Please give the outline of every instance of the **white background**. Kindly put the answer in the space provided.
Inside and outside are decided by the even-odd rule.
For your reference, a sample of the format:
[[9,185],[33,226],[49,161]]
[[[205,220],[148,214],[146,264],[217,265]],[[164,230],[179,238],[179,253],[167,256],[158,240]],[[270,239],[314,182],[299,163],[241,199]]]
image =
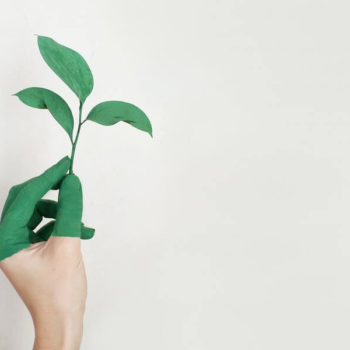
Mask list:
[[[191,0],[29,1],[2,1],[0,20],[1,49],[0,62],[0,205],[4,203],[9,187],[41,172],[69,152],[69,140],[48,112],[27,107],[11,94],[30,86],[42,86],[58,92],[77,110],[76,97],[49,69],[40,56],[34,34],[48,35],[81,53],[89,63],[95,78],[95,89],[86,104],[85,113],[100,101],[114,99],[135,103],[148,114],[154,126],[154,139],[126,124],[107,127],[85,123],[77,153],[76,170],[84,185],[85,223],[97,228],[95,239],[83,245],[89,284],[89,293],[82,349],[166,350],[272,350],[349,349],[350,305],[350,74],[349,1],[302,0],[286,1]],[[2,273],[0,279],[0,349],[28,350],[34,340],[30,316]]]

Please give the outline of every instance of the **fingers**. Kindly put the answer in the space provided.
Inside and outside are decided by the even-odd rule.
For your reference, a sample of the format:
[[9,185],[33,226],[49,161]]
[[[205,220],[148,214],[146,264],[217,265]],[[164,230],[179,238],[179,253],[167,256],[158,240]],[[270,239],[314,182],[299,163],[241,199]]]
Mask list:
[[[38,243],[38,242],[47,241],[51,236],[55,225],[55,221],[53,220],[43,226],[36,232],[31,231],[30,236],[30,240],[31,244]],[[82,224],[81,225],[81,239],[86,240],[93,238],[95,232],[94,228],[87,227]]]
[[55,221],[51,221],[45,225],[44,226],[40,228],[36,234],[40,241],[47,241],[50,237],[53,231],[55,223]]
[[93,238],[95,233],[95,229],[93,228],[87,227],[82,224],[81,231],[81,239],[86,240]]
[[[23,190],[22,192],[27,192],[29,204],[35,204],[52,188],[64,177],[68,170],[70,165],[70,161],[69,157],[64,157],[64,158],[41,174],[41,175],[34,178],[31,181]],[[27,189],[27,191],[23,191]]]
[[36,228],[40,223],[42,221],[43,217],[48,218],[56,218],[57,212],[57,202],[50,200],[42,199],[37,203],[33,214],[30,220],[29,219],[28,227],[32,230]]
[[58,203],[56,222],[52,234],[54,236],[76,237],[80,238],[81,234],[81,223],[83,206],[82,199],[82,191],[81,184],[79,178],[75,175],[67,175],[63,180],[60,189]]
[[28,223],[33,213],[35,206],[40,199],[53,187],[62,179],[68,170],[70,165],[70,158],[65,157],[42,174],[32,179],[26,183],[24,187],[20,189],[16,199],[8,210],[8,214],[13,214],[13,219],[15,219],[18,226],[25,225]]
[[[42,199],[37,204],[34,212],[28,224],[28,228],[32,231],[39,225],[43,218],[50,218],[55,219],[57,216],[58,207],[58,203],[54,201],[50,200]],[[30,239],[31,243],[36,243],[42,241],[47,241],[51,235],[53,231],[55,224],[54,220],[48,223],[42,227],[36,232],[31,232]],[[95,230],[94,228],[87,227],[81,222],[81,234],[80,238],[86,240],[90,239],[94,236]]]
[[10,190],[4,206],[1,216],[1,221],[2,221],[12,204],[14,202],[18,195],[20,191],[29,181],[29,180],[19,185],[13,186]]
[[[84,226],[81,222],[82,212],[83,207],[82,200],[82,192],[80,180],[74,175],[69,175],[65,176],[70,166],[70,159],[66,157],[40,175],[19,185],[15,186],[11,189],[5,205],[0,224],[0,235],[2,243],[0,245],[0,260],[18,251],[27,247],[31,244],[48,240],[48,246],[57,251],[65,247],[67,252],[72,250],[77,252],[76,247],[80,248],[80,239],[89,239],[93,237],[95,230]],[[58,203],[48,200],[42,200],[42,198],[51,188],[60,188]],[[56,221],[52,221],[40,228],[38,232],[33,232],[34,228],[41,222],[43,217],[56,219]]]
[[65,157],[38,177],[34,178],[12,188],[7,199],[3,212],[0,225],[0,261],[30,246],[32,235],[32,230],[27,226],[31,218],[36,204],[44,195],[48,191],[63,178],[70,166],[70,159]]
[[56,218],[57,214],[57,202],[50,200],[42,199],[44,200],[41,200],[37,203],[36,208],[37,211],[40,216],[48,218]]
[[51,237],[48,241],[47,249],[55,254],[55,252],[73,254],[79,254],[81,243],[80,236],[81,238],[81,223],[83,206],[82,201],[82,190],[79,178],[75,175],[67,175],[63,180],[60,187],[56,220]]
[[29,238],[31,243],[32,244],[44,241],[47,241],[50,237],[52,233],[54,227],[55,221],[51,221],[42,227],[36,232],[35,233],[32,231]]

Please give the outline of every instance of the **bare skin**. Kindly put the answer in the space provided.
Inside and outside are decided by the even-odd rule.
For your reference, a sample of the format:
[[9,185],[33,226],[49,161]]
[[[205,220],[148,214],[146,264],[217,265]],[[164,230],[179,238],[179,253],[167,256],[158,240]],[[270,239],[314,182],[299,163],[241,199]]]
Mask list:
[[81,243],[80,238],[51,236],[48,241],[34,244],[30,247],[15,254],[10,257],[0,261],[0,267],[14,287],[26,305],[32,317],[35,329],[35,337],[34,350],[76,350],[80,348],[83,329],[83,320],[87,291],[87,282],[81,250]]

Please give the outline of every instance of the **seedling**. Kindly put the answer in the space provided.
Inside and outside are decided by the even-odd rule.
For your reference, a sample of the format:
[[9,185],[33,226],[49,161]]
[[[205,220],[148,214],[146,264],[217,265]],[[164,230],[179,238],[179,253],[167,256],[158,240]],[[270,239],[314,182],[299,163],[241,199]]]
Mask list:
[[38,36],[38,44],[41,55],[47,64],[54,72],[75,94],[79,100],[79,108],[77,129],[75,135],[73,135],[74,125],[74,118],[71,109],[65,100],[56,93],[48,89],[37,87],[32,87],[22,90],[15,94],[22,102],[32,107],[42,109],[48,109],[51,114],[67,133],[70,139],[72,147],[71,152],[71,162],[69,172],[72,175],[76,149],[81,129],[84,123],[88,121],[92,121],[106,126],[113,125],[121,121],[128,123],[138,129],[146,132],[152,136],[152,126],[146,114],[140,109],[132,104],[121,101],[108,101],[102,102],[94,106],[83,121],[82,112],[84,103],[93,90],[94,80],[90,69],[84,58],[77,52],[67,47],[60,44],[48,37],[42,36]]

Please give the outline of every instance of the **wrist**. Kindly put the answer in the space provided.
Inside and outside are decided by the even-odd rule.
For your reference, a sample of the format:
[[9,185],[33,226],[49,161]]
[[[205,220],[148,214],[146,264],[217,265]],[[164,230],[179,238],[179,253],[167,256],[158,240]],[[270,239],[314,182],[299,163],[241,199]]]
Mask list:
[[35,337],[34,350],[79,350],[83,331],[83,316],[75,316],[57,315],[47,318],[33,319],[35,330]]

